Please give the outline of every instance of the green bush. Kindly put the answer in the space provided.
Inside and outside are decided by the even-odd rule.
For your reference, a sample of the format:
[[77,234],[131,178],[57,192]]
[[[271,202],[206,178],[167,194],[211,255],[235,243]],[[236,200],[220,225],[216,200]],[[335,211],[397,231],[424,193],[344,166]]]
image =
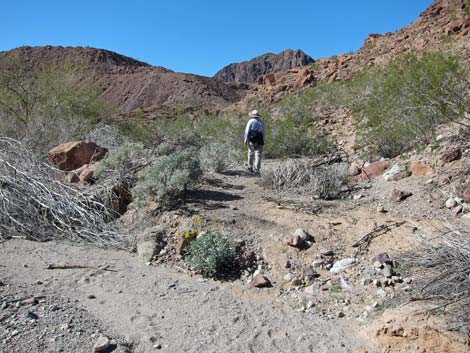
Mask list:
[[215,172],[219,173],[224,171],[229,167],[235,165],[239,160],[239,155],[235,149],[230,145],[226,143],[214,143],[209,143],[204,145],[199,151],[199,158],[203,172]]
[[137,202],[143,202],[149,198],[159,203],[161,208],[170,208],[175,206],[184,196],[187,190],[197,183],[202,173],[199,162],[197,158],[197,150],[194,148],[189,148],[180,150],[168,155],[159,157],[149,166],[145,169],[140,176],[137,184],[133,190],[133,196]]
[[192,241],[187,248],[185,258],[191,269],[206,277],[215,278],[219,278],[233,274],[239,270],[236,247],[234,242],[221,235],[213,233],[209,233]]
[[421,58],[411,55],[395,60],[383,68],[373,70],[358,78],[353,88],[357,93],[354,108],[360,119],[358,124],[360,140],[363,146],[369,147],[371,153],[384,157],[394,157],[403,152],[428,144],[434,137],[436,125],[453,121],[458,122],[470,108],[470,101],[467,95],[470,88],[470,82],[468,74],[460,64],[458,58],[438,53],[427,54]]
[[0,129],[4,135],[17,139],[30,147],[37,153],[42,155],[51,147],[64,141],[81,138],[95,127],[99,121],[111,115],[111,108],[102,97],[99,88],[89,80],[84,80],[73,70],[66,67],[51,67],[43,69],[31,70],[25,65],[6,58],[0,58]]
[[106,158],[100,162],[96,172],[96,177],[101,177],[107,174],[118,174],[120,179],[127,174],[134,168],[144,165],[146,162],[146,155],[144,147],[141,143],[126,143],[115,150],[110,152]]

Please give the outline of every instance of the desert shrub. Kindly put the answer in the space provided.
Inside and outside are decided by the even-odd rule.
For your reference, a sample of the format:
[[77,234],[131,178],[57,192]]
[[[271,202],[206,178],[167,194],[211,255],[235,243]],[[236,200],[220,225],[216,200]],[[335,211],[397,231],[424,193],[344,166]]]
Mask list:
[[401,259],[403,268],[408,270],[409,274],[415,277],[418,285],[417,296],[433,304],[428,310],[434,314],[444,315],[450,318],[451,328],[463,331],[467,336],[470,332],[470,233],[466,227],[450,227],[437,236],[433,233],[422,239],[418,247],[402,255]]
[[411,55],[395,60],[383,68],[376,69],[357,79],[353,89],[358,92],[354,105],[355,110],[361,118],[358,125],[360,136],[364,146],[369,146],[371,153],[385,157],[394,157],[402,152],[428,144],[434,136],[436,125],[450,121],[459,122],[470,109],[470,81],[467,73],[457,58],[439,53],[425,54],[422,58]]
[[215,278],[219,278],[231,275],[238,270],[238,263],[236,247],[234,242],[221,235],[214,233],[208,233],[193,240],[187,248],[185,258],[191,269],[206,277]]
[[307,157],[311,157],[332,152],[334,149],[332,142],[325,137],[317,133],[315,128],[311,125],[307,124],[298,124],[295,120],[290,118],[270,119],[268,118],[266,122],[267,128],[265,143],[265,153],[267,158]]
[[201,165],[203,171],[208,172],[215,172],[219,173],[225,170],[229,167],[235,165],[239,160],[239,155],[237,151],[230,145],[226,143],[219,143],[218,142],[205,144],[199,151],[199,158]]
[[186,148],[165,156],[158,157],[151,165],[144,169],[140,176],[137,184],[133,190],[133,196],[138,202],[142,202],[149,198],[155,200],[163,208],[170,208],[176,205],[184,196],[187,190],[197,183],[202,173],[199,162],[197,158],[197,149],[193,148]]
[[94,142],[110,151],[115,150],[129,141],[121,132],[116,126],[114,126],[102,123],[100,123],[86,135],[85,139]]
[[32,240],[43,241],[54,239],[62,239],[76,242],[89,243],[100,246],[126,247],[126,239],[108,220],[112,218],[112,212],[98,199],[86,196],[83,192],[66,183],[61,182],[61,172],[46,163],[39,161],[30,150],[20,143],[11,139],[1,137],[0,142],[0,239],[12,236],[22,236]]
[[300,192],[316,196],[322,199],[333,199],[338,197],[345,188],[348,180],[348,165],[345,163],[334,163],[330,164],[326,163],[322,160],[300,159],[288,159],[267,166],[262,174],[262,186],[273,189],[279,194],[283,194],[287,192]]
[[163,142],[156,147],[155,151],[157,156],[163,156],[171,154],[175,152],[177,148],[177,147],[168,143]]
[[140,143],[126,143],[113,151],[110,152],[105,159],[101,161],[96,171],[96,176],[101,177],[107,174],[115,174],[120,180],[126,175],[130,173],[138,167],[147,164],[148,153],[144,150],[144,146]]
[[88,132],[102,119],[110,115],[111,108],[101,96],[101,92],[95,84],[90,81],[84,80],[74,71],[63,67],[53,67],[39,70],[30,70],[25,66],[3,58],[0,62],[0,128],[5,135],[25,143],[39,153],[43,153],[56,144],[64,141],[81,138]]
[[337,198],[341,193],[343,191],[348,179],[348,165],[343,163],[341,164],[335,164],[322,166],[316,169],[313,176],[312,181],[312,190],[315,195],[322,199],[328,200]]

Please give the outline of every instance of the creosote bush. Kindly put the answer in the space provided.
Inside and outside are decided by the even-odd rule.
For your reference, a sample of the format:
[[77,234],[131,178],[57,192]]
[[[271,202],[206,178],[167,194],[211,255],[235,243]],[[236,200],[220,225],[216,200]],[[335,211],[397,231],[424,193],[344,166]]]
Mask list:
[[148,153],[145,152],[144,147],[141,143],[125,143],[113,151],[109,152],[108,156],[100,162],[96,172],[96,177],[101,177],[107,174],[116,174],[120,180],[134,169],[147,163]]
[[361,118],[358,125],[361,138],[364,144],[371,147],[371,152],[384,157],[393,157],[408,150],[426,145],[433,139],[437,125],[448,122],[460,122],[465,118],[464,114],[470,110],[470,81],[467,73],[457,58],[439,53],[425,54],[421,59],[411,54],[391,62],[386,67],[374,70],[366,74],[358,80],[358,89],[362,91],[360,98],[356,101],[355,108]]
[[187,148],[175,152],[171,154],[158,157],[151,165],[144,169],[140,176],[137,184],[132,191],[134,198],[137,202],[144,202],[149,199],[158,202],[159,206],[164,209],[174,207],[184,196],[187,190],[197,183],[202,173],[197,155],[197,149],[193,148]]
[[229,276],[239,271],[239,263],[235,243],[223,236],[215,233],[208,233],[193,240],[187,248],[185,258],[191,269],[206,277],[213,278],[221,278]]

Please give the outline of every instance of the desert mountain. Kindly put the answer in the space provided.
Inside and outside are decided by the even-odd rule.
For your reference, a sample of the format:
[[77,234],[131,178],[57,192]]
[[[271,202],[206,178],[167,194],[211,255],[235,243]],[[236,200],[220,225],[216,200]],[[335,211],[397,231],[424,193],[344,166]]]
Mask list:
[[295,90],[304,87],[309,87],[319,81],[332,82],[338,80],[348,80],[356,74],[366,68],[377,65],[384,65],[392,59],[407,53],[420,54],[437,50],[448,51],[468,59],[470,52],[470,2],[466,0],[437,0],[428,8],[424,11],[416,21],[405,27],[396,31],[382,34],[373,33],[366,38],[364,45],[354,54],[341,54],[334,57],[316,59],[314,67],[298,68],[263,76],[258,79],[258,91],[265,92],[272,98],[280,97],[280,92]]
[[311,57],[300,50],[295,50],[288,49],[276,54],[269,53],[256,57],[251,60],[239,63],[234,63],[227,66],[220,70],[214,77],[225,82],[250,83],[256,82],[259,77],[263,75],[276,73],[303,66],[313,63],[314,61]]
[[2,54],[6,59],[13,58],[18,62],[29,66],[31,70],[39,69],[53,65],[65,65],[73,69],[85,78],[90,78],[97,83],[102,90],[104,95],[118,108],[121,114],[126,115],[136,111],[142,110],[151,116],[176,110],[197,109],[214,110],[239,100],[244,95],[244,88],[238,85],[228,84],[212,78],[191,74],[177,73],[162,67],[152,66],[143,62],[106,50],[86,47],[76,47],[47,46],[43,47],[21,47]]

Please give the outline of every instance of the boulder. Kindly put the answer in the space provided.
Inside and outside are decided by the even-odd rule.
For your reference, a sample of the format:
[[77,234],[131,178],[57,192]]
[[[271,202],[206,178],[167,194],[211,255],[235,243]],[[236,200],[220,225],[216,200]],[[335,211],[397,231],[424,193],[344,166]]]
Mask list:
[[417,177],[425,176],[434,172],[433,170],[434,169],[429,166],[424,165],[417,161],[413,161],[411,164],[411,172],[413,176],[419,176]]
[[48,155],[50,159],[57,168],[63,171],[72,171],[92,162],[101,160],[107,154],[107,149],[99,146],[95,142],[77,141],[73,141],[58,145],[49,151]]
[[392,202],[400,202],[404,200],[413,195],[411,192],[395,189],[392,191],[391,198]]
[[396,163],[382,175],[386,181],[397,181],[405,178],[409,176],[410,176],[411,173],[405,165],[398,163]]
[[272,285],[269,279],[266,277],[260,274],[257,274],[253,279],[251,283],[251,287],[260,288],[268,287],[272,287]]
[[153,258],[156,255],[164,248],[166,244],[165,239],[167,232],[166,228],[161,225],[160,226],[147,228],[142,233],[137,236],[136,241],[136,250],[138,255],[142,260],[146,262],[150,262]]
[[371,163],[362,169],[362,172],[351,179],[351,183],[355,184],[370,180],[383,175],[385,171],[389,168],[391,164],[389,160],[384,160]]

